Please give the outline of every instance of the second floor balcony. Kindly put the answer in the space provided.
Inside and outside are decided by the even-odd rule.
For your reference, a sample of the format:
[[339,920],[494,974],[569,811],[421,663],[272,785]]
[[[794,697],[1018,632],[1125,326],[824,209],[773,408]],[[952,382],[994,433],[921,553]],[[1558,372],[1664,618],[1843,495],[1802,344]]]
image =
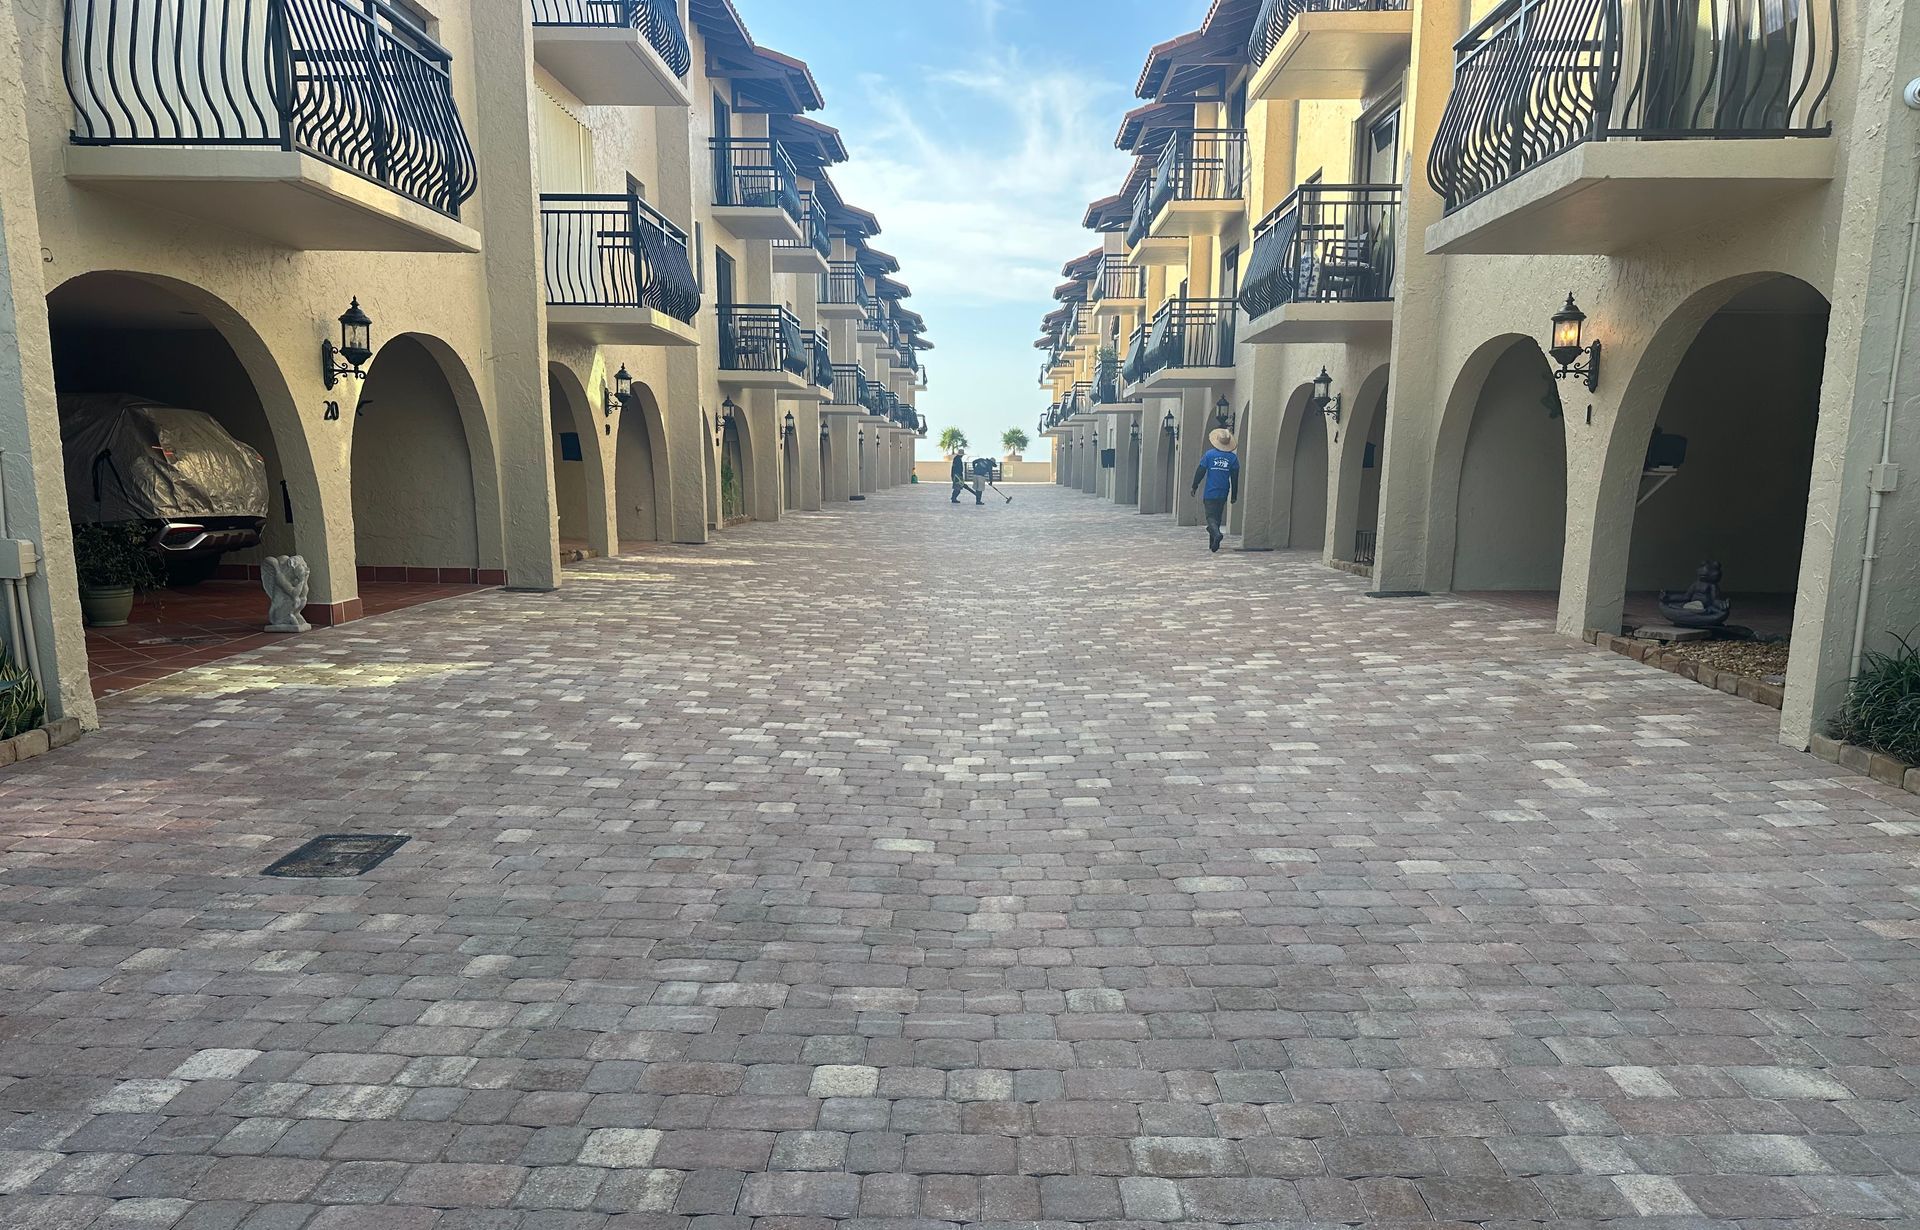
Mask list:
[[621,195],[545,195],[540,199],[549,329],[595,344],[694,346],[699,342],[692,324],[701,302],[684,232],[638,198]]
[[1116,254],[1105,255],[1095,273],[1091,288],[1092,313],[1097,317],[1141,308],[1146,297],[1146,270],[1129,264],[1124,257]]
[[1449,212],[1426,236],[1427,251],[1445,253],[1614,254],[1653,238],[1726,225],[1832,180],[1835,157],[1827,108],[1838,68],[1833,9],[1817,5],[1768,5],[1726,0],[1505,0],[1455,44],[1454,86],[1431,147],[1426,176]]
[[871,382],[864,368],[857,364],[833,364],[829,397],[821,409],[822,414],[864,415],[871,395],[870,390]]
[[799,242],[806,238],[804,206],[793,161],[778,141],[767,138],[727,138],[714,138],[710,143],[713,165],[714,217],[739,239]]
[[403,11],[381,0],[272,0],[263,16],[230,0],[66,0],[64,50],[65,79],[74,110],[67,176],[77,182],[297,250],[477,251],[479,234],[461,222],[461,210],[478,188],[478,165],[455,100],[453,58]]
[[819,390],[822,400],[830,397],[833,390],[836,373],[827,337],[822,330],[806,330],[804,339],[809,355],[809,377],[815,389]]
[[674,0],[530,0],[535,60],[584,103],[596,106],[687,108],[690,97],[686,81],[692,65],[690,48]]
[[1250,97],[1258,100],[1361,99],[1375,96],[1405,69],[1411,55],[1412,19],[1410,0],[1265,0],[1248,46],[1249,61],[1254,67],[1249,89]]
[[1324,185],[1302,185],[1260,224],[1244,276],[1240,301],[1251,322],[1241,339],[1249,343],[1288,342],[1355,342],[1391,330],[1395,247],[1401,216],[1402,189],[1397,185]]
[[796,239],[777,239],[773,246],[773,263],[775,272],[827,276],[831,274],[832,241],[830,228],[824,210],[811,192],[801,191],[803,237]]
[[1149,387],[1208,387],[1229,384],[1234,378],[1236,331],[1239,304],[1230,299],[1180,297],[1165,302],[1144,330],[1137,331],[1127,362],[1128,381]]
[[719,306],[719,365],[722,385],[747,388],[773,388],[798,396],[811,391],[814,353],[796,316],[783,306],[770,305],[731,304]]
[[822,318],[855,321],[864,320],[873,309],[874,299],[867,286],[867,279],[855,261],[831,261],[827,272],[820,276],[817,310]]

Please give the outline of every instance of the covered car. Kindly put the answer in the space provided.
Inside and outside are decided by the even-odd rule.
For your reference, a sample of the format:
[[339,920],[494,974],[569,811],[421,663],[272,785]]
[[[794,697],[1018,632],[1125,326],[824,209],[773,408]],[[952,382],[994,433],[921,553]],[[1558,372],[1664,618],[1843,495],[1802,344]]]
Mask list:
[[209,414],[126,394],[63,397],[59,407],[70,515],[75,523],[158,522],[153,546],[165,556],[217,561],[221,552],[258,546],[267,515],[269,497],[265,461],[255,449],[235,439]]

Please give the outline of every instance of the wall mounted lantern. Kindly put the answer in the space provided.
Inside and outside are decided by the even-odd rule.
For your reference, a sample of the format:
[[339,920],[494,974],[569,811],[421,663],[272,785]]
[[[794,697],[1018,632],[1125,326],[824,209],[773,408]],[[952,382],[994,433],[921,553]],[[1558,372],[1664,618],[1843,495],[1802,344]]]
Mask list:
[[1235,424],[1234,417],[1232,413],[1229,399],[1223,395],[1216,403],[1216,426],[1225,430],[1232,431]]
[[[1552,316],[1552,344],[1548,352],[1559,365],[1555,374],[1557,379],[1583,378],[1589,391],[1596,391],[1602,346],[1598,341],[1582,346],[1582,335],[1586,316],[1577,306],[1571,291],[1564,307]],[[1588,361],[1583,365],[1578,362],[1584,355]]]
[[864,427],[860,427],[858,435],[858,442],[860,447],[864,449],[866,438]]
[[1169,438],[1177,442],[1180,436],[1180,432],[1173,411],[1169,410],[1162,421],[1162,430]]
[[1309,400],[1309,408],[1325,415],[1331,423],[1338,424],[1341,420],[1343,408],[1343,396],[1332,392],[1333,379],[1323,364],[1322,370],[1312,383],[1313,392]]
[[1140,423],[1136,420],[1130,425],[1130,434],[1131,442],[1136,445],[1140,442],[1141,436]]
[[789,442],[797,437],[797,420],[790,410],[784,417],[784,436]]
[[610,391],[603,386],[603,412],[606,417],[612,417],[616,409],[631,408],[633,396],[633,378],[623,364],[614,377],[614,384]]
[[322,342],[322,368],[325,387],[332,390],[341,379],[348,377],[364,380],[367,374],[363,368],[374,355],[371,339],[371,321],[355,297],[347,312],[340,317],[341,340],[337,347],[331,339]]
[[820,430],[820,439],[822,443],[828,443],[830,440],[830,426],[827,422],[822,422]]

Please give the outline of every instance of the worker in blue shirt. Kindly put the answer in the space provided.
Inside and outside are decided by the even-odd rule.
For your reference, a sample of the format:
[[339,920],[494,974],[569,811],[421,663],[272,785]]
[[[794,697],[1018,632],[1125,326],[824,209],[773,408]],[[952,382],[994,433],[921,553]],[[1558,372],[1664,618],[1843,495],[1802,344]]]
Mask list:
[[1229,499],[1237,503],[1241,464],[1235,450],[1235,439],[1232,433],[1224,428],[1214,429],[1208,438],[1212,447],[1202,457],[1194,475],[1191,491],[1199,494],[1204,483],[1203,501],[1205,505],[1210,551],[1218,553],[1224,536],[1223,523]]

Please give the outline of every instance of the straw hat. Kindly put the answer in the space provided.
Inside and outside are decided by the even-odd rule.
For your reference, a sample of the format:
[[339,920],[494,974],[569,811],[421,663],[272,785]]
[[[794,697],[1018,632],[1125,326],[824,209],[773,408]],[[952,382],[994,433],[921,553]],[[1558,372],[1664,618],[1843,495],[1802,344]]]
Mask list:
[[1232,452],[1235,448],[1235,438],[1232,432],[1224,428],[1216,428],[1210,434],[1209,441],[1214,448],[1224,452]]

